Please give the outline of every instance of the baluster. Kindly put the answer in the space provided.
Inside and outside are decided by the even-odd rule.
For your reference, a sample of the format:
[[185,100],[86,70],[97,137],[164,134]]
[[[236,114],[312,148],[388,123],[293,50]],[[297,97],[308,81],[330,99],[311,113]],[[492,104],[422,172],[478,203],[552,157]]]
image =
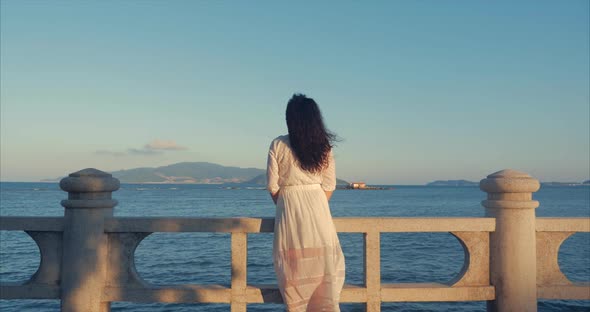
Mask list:
[[247,309],[246,297],[247,277],[247,233],[233,232],[231,235],[231,312],[245,312]]
[[113,178],[111,174],[94,169],[85,169],[72,174],[60,181],[60,186],[63,190],[68,192],[68,199],[60,202],[65,209],[65,223],[63,237],[63,247],[61,281],[61,312],[77,312],[81,311],[94,312],[106,312],[110,310],[110,303],[101,301],[106,277],[108,257],[108,239],[104,231],[104,222],[105,216],[113,216],[113,208],[118,202],[111,198],[112,192],[119,188],[119,180]]
[[535,208],[539,206],[539,202],[532,200],[532,193],[539,189],[540,183],[525,173],[512,170],[503,170],[490,175],[480,182],[480,189],[488,193],[487,200],[482,201],[482,205],[486,208],[486,216],[496,217],[496,230],[490,236],[490,281],[495,286],[496,294],[496,300],[488,302],[488,311],[515,311],[530,312],[537,311],[536,257]]
[[367,289],[367,293],[366,312],[381,312],[381,289],[380,256],[380,232],[376,231],[372,231],[370,232],[364,233],[364,268],[365,286]]

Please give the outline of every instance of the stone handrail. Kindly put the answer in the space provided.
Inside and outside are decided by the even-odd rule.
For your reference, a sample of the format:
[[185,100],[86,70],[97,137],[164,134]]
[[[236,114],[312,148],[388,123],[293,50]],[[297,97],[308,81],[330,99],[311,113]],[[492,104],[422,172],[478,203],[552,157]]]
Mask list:
[[[0,230],[15,230],[27,232],[39,246],[41,261],[38,270],[26,283],[0,283],[0,299],[61,299],[61,311],[109,311],[112,301],[148,302],[229,303],[232,311],[245,311],[248,303],[281,303],[282,299],[276,285],[252,285],[247,283],[247,234],[270,233],[274,231],[274,218],[177,218],[155,217],[113,217],[113,208],[117,203],[110,196],[119,186],[118,180],[103,172],[93,169],[85,169],[62,180],[61,187],[69,193],[68,199],[61,202],[66,209],[64,217],[0,217]],[[532,192],[538,190],[539,182],[520,172],[505,170],[491,175],[481,181],[481,188],[488,193],[488,199],[482,202],[487,211],[485,218],[333,218],[338,232],[364,233],[364,285],[345,285],[341,295],[341,302],[366,303],[366,311],[380,311],[382,302],[455,301],[488,301],[488,311],[536,311],[538,299],[590,299],[590,284],[573,283],[560,271],[557,257],[560,244],[575,232],[590,232],[590,218],[536,218],[534,212],[539,203],[532,200]],[[136,271],[134,258],[135,250],[141,241],[153,232],[226,232],[231,234],[231,285],[190,285],[156,286],[145,282]],[[449,232],[457,238],[464,250],[464,263],[459,275],[446,283],[416,283],[393,284],[381,283],[380,262],[380,232]]]

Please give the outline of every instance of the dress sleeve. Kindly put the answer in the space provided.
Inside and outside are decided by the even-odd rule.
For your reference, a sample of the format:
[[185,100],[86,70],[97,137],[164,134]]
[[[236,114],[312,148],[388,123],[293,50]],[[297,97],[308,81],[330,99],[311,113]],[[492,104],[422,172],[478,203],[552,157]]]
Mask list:
[[328,167],[325,168],[322,173],[322,188],[326,191],[334,191],[336,187],[336,182],[335,163],[332,151],[330,151],[329,154],[329,160]]
[[275,143],[273,140],[269,149],[267,161],[267,189],[270,193],[275,194],[280,188],[278,182],[279,178],[278,165],[274,149]]

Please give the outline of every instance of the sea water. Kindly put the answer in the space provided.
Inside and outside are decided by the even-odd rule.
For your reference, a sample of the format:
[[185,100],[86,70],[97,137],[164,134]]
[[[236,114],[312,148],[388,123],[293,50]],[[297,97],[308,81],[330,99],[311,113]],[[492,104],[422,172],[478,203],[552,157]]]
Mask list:
[[[115,209],[115,216],[235,217],[274,217],[275,209],[267,192],[256,185],[202,185],[124,184],[112,196],[120,202]],[[141,277],[150,283],[161,285],[182,284],[230,284],[230,235],[226,233],[153,233],[141,243],[136,252],[136,266]],[[484,209],[480,203],[487,195],[475,187],[394,186],[389,190],[337,190],[330,203],[333,217],[484,217]],[[458,274],[463,263],[463,251],[457,239],[447,233],[382,233],[381,238],[381,278],[383,283],[430,282],[447,282]],[[64,211],[59,202],[68,196],[55,183],[0,183],[0,216],[62,216]],[[34,242],[22,231],[0,231],[0,282],[26,281],[39,266],[39,252]],[[543,187],[533,197],[541,203],[536,212],[538,217],[590,217],[590,186],[572,187]],[[560,249],[559,260],[561,269],[571,281],[590,281],[590,233],[577,233],[565,241]],[[272,262],[272,233],[248,235],[248,284],[276,284]],[[346,259],[346,284],[362,284],[362,263],[363,249],[362,234],[342,232],[339,236]],[[112,311],[148,312],[157,311],[229,311],[229,304],[145,304],[116,302],[112,304]],[[435,303],[382,303],[382,311],[485,311],[486,302]],[[59,300],[0,300],[0,310],[4,312],[19,311],[59,311]],[[590,311],[590,301],[577,301],[539,301],[539,311]],[[275,304],[250,304],[247,311],[282,311],[284,306]],[[342,311],[362,311],[362,304],[341,304]]]

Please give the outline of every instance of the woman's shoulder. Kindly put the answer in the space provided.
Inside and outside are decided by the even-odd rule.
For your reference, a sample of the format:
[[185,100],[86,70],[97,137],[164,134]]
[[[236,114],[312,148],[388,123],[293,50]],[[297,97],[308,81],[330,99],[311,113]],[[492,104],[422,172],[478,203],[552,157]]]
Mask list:
[[289,136],[287,135],[281,135],[272,140],[271,144],[270,145],[270,150],[277,151],[285,148],[290,146],[289,143]]
[[289,135],[287,134],[285,135],[281,135],[277,137],[273,140],[273,142],[276,141],[288,142],[289,140]]
[[271,142],[272,147],[273,146],[283,143],[282,144],[290,145],[289,144],[289,135],[282,135],[277,137]]

